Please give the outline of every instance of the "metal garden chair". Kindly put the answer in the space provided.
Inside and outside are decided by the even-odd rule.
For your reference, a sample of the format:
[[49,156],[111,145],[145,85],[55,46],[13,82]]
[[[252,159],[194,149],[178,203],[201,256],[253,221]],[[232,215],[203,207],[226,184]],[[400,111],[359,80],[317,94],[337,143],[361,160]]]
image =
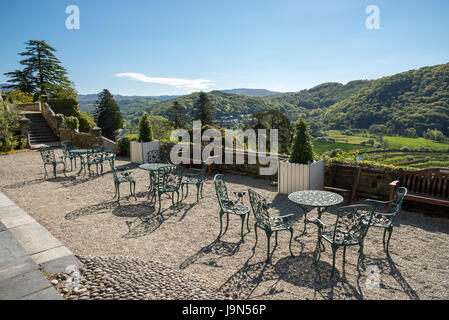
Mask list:
[[[244,226],[244,222],[246,217],[248,218],[247,223],[247,228],[250,232],[249,225],[249,216],[250,208],[242,203],[240,200],[230,200],[228,194],[226,185],[224,175],[220,174],[216,174],[214,178],[214,183],[217,197],[220,207],[219,217],[220,221],[220,232],[217,239],[220,239],[227,231],[229,223],[229,214],[233,214],[239,216],[241,219],[241,241],[244,242],[244,236],[243,232]],[[222,218],[226,214],[227,220],[225,230],[222,235]]]
[[71,172],[73,169],[73,160],[75,163],[75,169],[76,167],[76,160],[78,157],[78,155],[69,152],[72,150],[76,148],[76,147],[73,141],[69,140],[66,140],[61,142],[61,147],[63,154],[64,161],[66,164],[66,159],[68,158],[70,159],[71,167]]
[[63,156],[61,157],[56,158],[54,151],[52,148],[40,148],[39,151],[41,155],[44,165],[45,174],[44,179],[47,177],[47,172],[46,167],[47,165],[51,165],[53,167],[54,179],[56,179],[56,169],[57,165],[62,164],[63,166],[63,172],[65,177],[66,175],[66,167]]
[[[405,197],[407,193],[407,189],[403,187],[400,187],[396,189],[394,198],[390,201],[381,201],[370,199],[365,200],[374,206],[375,210],[373,217],[370,224],[373,227],[384,228],[383,239],[383,246],[386,253],[389,257],[389,244],[390,240],[393,230],[393,226],[396,218],[401,209],[402,204]],[[386,234],[388,231],[388,237],[386,240]]]
[[197,203],[199,200],[199,194],[201,194],[201,198],[203,198],[203,185],[204,181],[206,178],[207,164],[204,164],[199,171],[195,172],[186,172],[184,173],[181,185],[181,193],[182,191],[181,202],[184,198],[184,186],[186,186],[186,193],[185,198],[187,198],[189,189],[189,185],[195,185],[197,190],[196,199]]
[[115,160],[112,158],[108,160],[113,174],[115,189],[115,193],[114,198],[117,197],[117,201],[120,201],[120,189],[119,187],[121,183],[124,183],[129,182],[130,184],[130,192],[132,196],[134,196],[135,200],[137,200],[135,190],[136,184],[136,180],[131,174],[129,167],[121,167],[116,169],[114,165]]
[[170,163],[167,156],[166,151],[158,149],[160,150],[152,150],[147,153],[147,163]]
[[89,177],[91,173],[91,166],[95,165],[96,167],[96,171],[97,175],[99,174],[98,169],[99,165],[101,168],[101,175],[103,175],[103,167],[104,157],[103,152],[97,150],[91,149],[93,150],[88,150],[85,160],[85,165],[87,165]]
[[164,194],[171,194],[172,204],[174,207],[174,194],[177,193],[177,199],[176,204],[178,205],[180,200],[179,191],[181,185],[182,179],[182,169],[180,166],[176,166],[172,165],[174,166],[170,166],[159,168],[155,174],[151,174],[150,177],[152,179],[152,183],[153,187],[150,202],[156,202],[156,195],[158,198],[159,207],[158,214],[161,210],[161,196]]
[[374,210],[373,206],[367,205],[351,205],[338,208],[337,211],[337,218],[335,224],[331,225],[325,225],[320,219],[316,219],[318,227],[318,239],[317,248],[318,252],[317,263],[319,260],[321,255],[321,251],[324,251],[323,240],[331,244],[332,252],[332,267],[331,278],[333,278],[335,267],[335,262],[336,252],[339,247],[343,247],[343,269],[345,264],[346,247],[351,246],[359,246],[359,255],[357,265],[358,270],[363,253],[364,239],[368,231]]
[[256,242],[253,248],[254,252],[257,245],[258,236],[257,238],[257,228],[261,228],[265,231],[267,238],[267,257],[266,262],[270,264],[270,242],[272,234],[275,233],[275,245],[277,245],[278,233],[280,231],[286,230],[290,231],[290,235],[289,250],[293,257],[293,253],[291,247],[293,235],[293,230],[291,218],[295,215],[291,214],[283,216],[275,217],[270,216],[268,209],[269,205],[264,197],[263,197],[252,189],[248,189],[248,193],[253,213],[256,221],[254,225],[255,232],[256,238]]

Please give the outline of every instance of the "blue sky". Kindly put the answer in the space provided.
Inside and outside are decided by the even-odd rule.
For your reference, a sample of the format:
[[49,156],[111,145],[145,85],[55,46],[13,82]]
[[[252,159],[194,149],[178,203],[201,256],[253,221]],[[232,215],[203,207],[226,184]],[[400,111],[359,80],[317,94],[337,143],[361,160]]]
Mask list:
[[[105,88],[116,94],[139,95],[185,94],[193,91],[238,88],[263,88],[278,91],[298,91],[325,82],[335,81],[344,83],[357,79],[372,79],[421,67],[449,62],[449,0],[420,1],[386,0],[266,1],[232,0],[178,1],[170,0],[124,1],[86,0],[82,1],[46,0],[0,0],[0,29],[2,33],[0,56],[0,84],[7,81],[3,73],[19,68],[17,53],[24,50],[24,42],[31,39],[44,40],[58,50],[57,54],[79,93],[96,93]],[[77,5],[80,10],[80,30],[69,30],[64,26],[68,15],[64,12],[68,5]],[[364,26],[368,15],[364,12],[368,5],[377,5],[380,10],[380,30],[369,30]]]

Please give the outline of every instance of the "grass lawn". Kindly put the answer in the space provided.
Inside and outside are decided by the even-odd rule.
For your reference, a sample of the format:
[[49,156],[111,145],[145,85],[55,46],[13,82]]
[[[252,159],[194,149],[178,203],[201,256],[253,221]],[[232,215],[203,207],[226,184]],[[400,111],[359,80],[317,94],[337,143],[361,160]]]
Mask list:
[[370,146],[362,146],[358,144],[343,143],[337,142],[333,142],[313,141],[314,151],[319,154],[337,149],[340,149],[345,152],[364,151],[368,151],[374,149]]
[[386,146],[391,149],[399,149],[405,146],[413,150],[418,150],[422,147],[425,147],[432,151],[449,151],[449,144],[441,143],[430,140],[423,138],[412,138],[396,136],[384,136],[383,139]]

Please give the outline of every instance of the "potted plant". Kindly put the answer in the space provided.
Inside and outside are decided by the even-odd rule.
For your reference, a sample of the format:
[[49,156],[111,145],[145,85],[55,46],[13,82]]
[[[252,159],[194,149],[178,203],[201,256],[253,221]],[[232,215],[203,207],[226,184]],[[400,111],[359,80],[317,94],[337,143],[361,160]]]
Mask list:
[[130,161],[133,163],[137,163],[141,164],[147,162],[147,157],[148,151],[153,150],[159,150],[159,141],[153,141],[153,131],[151,125],[150,118],[147,112],[145,112],[142,117],[139,124],[139,137],[138,141],[130,141]]
[[314,160],[313,149],[307,123],[301,118],[296,122],[295,129],[296,133],[294,138],[291,155],[289,160],[279,162],[278,179],[278,192],[282,194],[289,194],[292,192],[304,190],[321,190],[324,186],[324,173],[325,168],[323,159],[316,161]]

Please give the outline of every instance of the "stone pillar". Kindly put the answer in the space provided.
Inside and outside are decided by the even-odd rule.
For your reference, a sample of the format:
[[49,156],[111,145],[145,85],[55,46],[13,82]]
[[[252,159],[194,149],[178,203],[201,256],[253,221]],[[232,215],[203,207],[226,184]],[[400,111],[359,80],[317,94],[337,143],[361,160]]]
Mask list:
[[92,144],[92,147],[102,147],[103,145],[102,136],[102,132],[101,128],[97,127],[92,127],[91,129],[90,127],[90,132]]
[[31,120],[30,120],[24,116],[20,119],[19,119],[21,134],[26,140],[27,138],[27,148],[30,148],[30,143],[29,134],[31,122]]

